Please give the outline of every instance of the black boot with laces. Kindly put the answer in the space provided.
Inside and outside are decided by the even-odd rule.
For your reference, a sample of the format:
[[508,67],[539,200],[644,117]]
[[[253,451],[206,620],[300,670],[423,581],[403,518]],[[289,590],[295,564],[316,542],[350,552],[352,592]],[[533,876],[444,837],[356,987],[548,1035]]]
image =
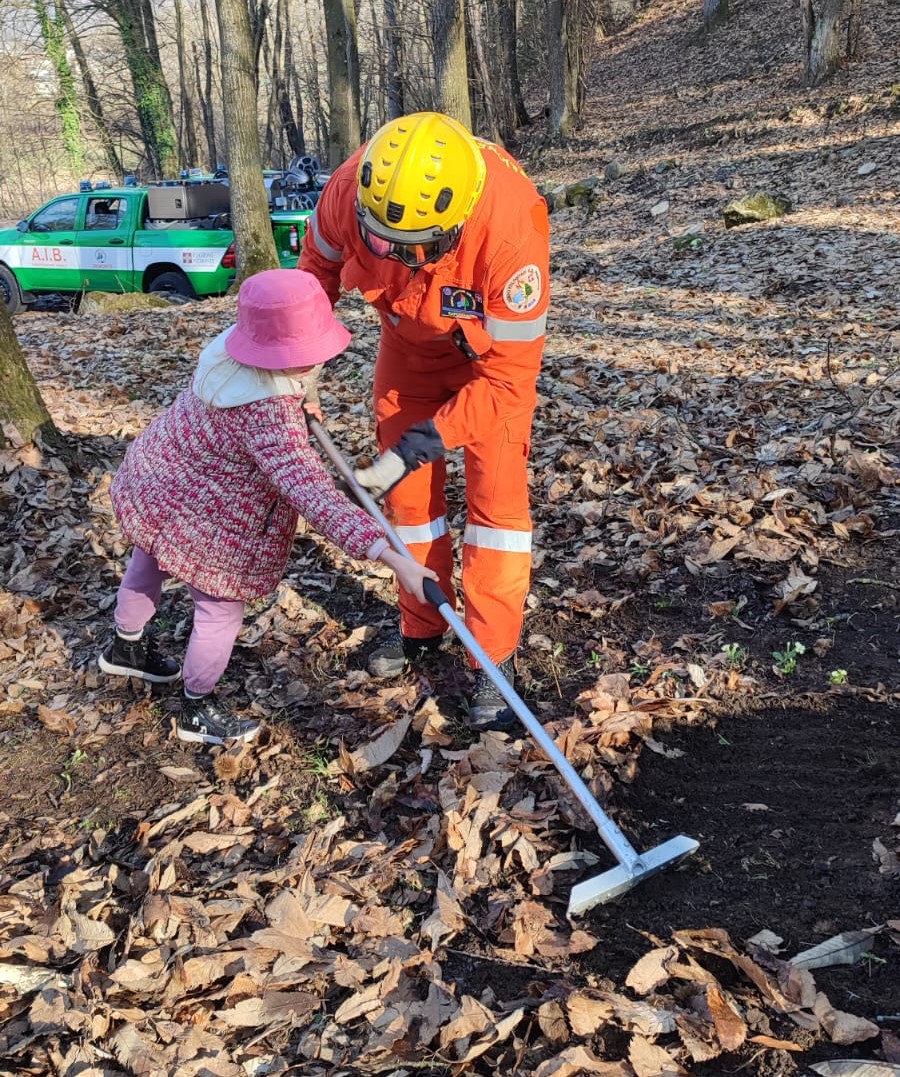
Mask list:
[[427,655],[436,653],[441,647],[443,635],[422,638],[406,637],[398,631],[394,631],[385,641],[370,654],[367,664],[369,675],[379,678],[388,678],[400,676],[409,664],[414,664]]
[[175,682],[181,674],[181,667],[176,661],[159,653],[154,636],[145,634],[136,639],[126,639],[116,633],[112,642],[101,654],[97,662],[102,670],[111,675],[140,678],[151,683],[160,684]]
[[[474,676],[473,690],[469,700],[466,723],[473,732],[479,733],[485,731],[509,731],[516,725],[517,717],[483,669],[476,669]],[[514,655],[501,662],[496,664],[500,672],[513,688],[516,669]]]
[[213,693],[198,697],[184,696],[181,712],[176,721],[176,731],[178,739],[189,742],[218,745],[230,740],[240,740],[248,742],[255,738],[262,725],[256,720],[239,718],[221,701]]

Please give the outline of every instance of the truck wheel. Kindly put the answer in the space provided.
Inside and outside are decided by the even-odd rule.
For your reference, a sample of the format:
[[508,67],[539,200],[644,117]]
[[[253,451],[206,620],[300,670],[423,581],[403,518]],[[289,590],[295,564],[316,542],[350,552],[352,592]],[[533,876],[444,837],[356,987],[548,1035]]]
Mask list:
[[16,314],[23,310],[25,306],[18,283],[13,273],[5,266],[0,266],[0,298],[7,312],[11,316]]
[[187,276],[178,271],[170,271],[162,273],[155,277],[149,286],[148,293],[165,293],[171,296],[186,299],[196,298],[196,294]]

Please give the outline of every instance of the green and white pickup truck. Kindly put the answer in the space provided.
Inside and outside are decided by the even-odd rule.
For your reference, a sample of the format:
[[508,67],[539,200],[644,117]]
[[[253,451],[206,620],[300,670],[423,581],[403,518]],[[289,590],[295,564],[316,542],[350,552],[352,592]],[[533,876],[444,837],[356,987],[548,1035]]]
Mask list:
[[[188,297],[224,294],[236,276],[234,237],[226,212],[192,220],[153,217],[148,192],[166,192],[167,188],[125,187],[92,190],[53,198],[12,229],[0,230],[0,298],[10,314],[18,313],[42,293],[125,292],[166,292]],[[281,267],[294,268],[311,210],[279,210],[270,214]]]

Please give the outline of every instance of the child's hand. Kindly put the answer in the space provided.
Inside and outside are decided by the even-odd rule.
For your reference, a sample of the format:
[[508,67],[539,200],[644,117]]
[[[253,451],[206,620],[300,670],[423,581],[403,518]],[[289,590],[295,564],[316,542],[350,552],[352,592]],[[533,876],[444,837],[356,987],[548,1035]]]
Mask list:
[[302,405],[304,413],[309,417],[317,421],[323,425],[325,421],[318,399],[314,402],[306,398]]
[[387,549],[381,554],[379,559],[393,570],[401,586],[415,596],[419,602],[427,602],[423,589],[424,579],[438,580],[438,576],[434,571],[402,555],[391,549]]

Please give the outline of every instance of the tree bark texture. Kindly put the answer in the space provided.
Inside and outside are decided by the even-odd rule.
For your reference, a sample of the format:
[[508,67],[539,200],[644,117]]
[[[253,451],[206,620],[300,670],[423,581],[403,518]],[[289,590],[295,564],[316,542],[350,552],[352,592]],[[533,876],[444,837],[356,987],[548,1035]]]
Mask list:
[[518,0],[496,0],[495,15],[499,41],[499,50],[503,57],[504,79],[512,110],[512,126],[517,127],[529,125],[531,121],[525,104],[518,71],[517,22]]
[[[611,33],[622,27],[633,17],[636,4],[634,0],[597,0],[597,15],[607,32]],[[704,4],[709,1],[704,0]],[[728,0],[723,0],[726,4]]]
[[478,91],[475,111],[482,113],[483,123],[474,125],[481,128],[493,142],[501,142],[505,139],[501,132],[500,105],[503,89],[496,62],[491,63],[488,57],[496,61],[496,55],[489,37],[489,30],[481,0],[467,0],[466,9],[471,47],[471,59]]
[[30,443],[39,430],[56,432],[52,421],[33,377],[26,363],[9,315],[4,307],[0,304],[0,446],[15,442],[17,434],[26,443]]
[[180,149],[181,157],[186,166],[190,167],[200,165],[192,89],[189,84],[189,78],[182,6],[182,0],[175,0],[176,32],[181,108]]
[[548,57],[550,92],[550,129],[554,136],[565,138],[569,136],[578,122],[583,104],[587,59],[585,47],[587,36],[594,31],[593,20],[586,20],[587,0],[548,0]]
[[729,0],[703,0],[703,17],[704,29],[709,32],[728,21],[729,14]]
[[464,0],[435,0],[431,13],[431,27],[435,58],[436,100],[438,109],[456,119],[471,131],[472,119],[469,95],[467,58],[466,51],[466,30]]
[[213,70],[211,29],[206,0],[200,0],[201,23],[204,46],[204,78],[203,87],[201,92],[199,58],[196,42],[194,45],[195,74],[199,95],[210,168],[215,170],[220,162],[215,126],[215,117],[213,105],[213,89],[212,74]]
[[62,17],[68,41],[76,60],[84,89],[86,103],[101,143],[108,166],[114,177],[121,179],[124,169],[114,144],[97,89],[80,39],[67,9],[62,2],[58,2],[58,8]]
[[846,0],[800,0],[805,44],[805,63],[804,80],[808,86],[818,86],[839,68],[842,59],[841,46],[841,23]]
[[384,0],[384,19],[387,50],[386,89],[388,119],[395,119],[405,114],[404,70],[403,41],[399,25],[397,0]]
[[157,178],[173,178],[179,170],[177,137],[171,96],[162,70],[152,8],[150,0],[116,0],[107,8],[115,20],[122,40],[126,59],[133,81],[136,105],[143,138],[151,170]]
[[[280,125],[279,149],[282,153],[285,140],[292,156],[304,153],[303,139],[295,117],[287,81],[292,63],[291,29],[289,22],[289,8],[286,0],[277,0],[275,23],[275,40],[273,46],[273,72],[277,72],[273,79],[276,102]],[[302,108],[302,103],[298,100],[298,107]]]
[[84,152],[73,73],[68,61],[62,11],[58,3],[52,14],[44,0],[34,0],[36,12],[47,54],[56,74],[59,92],[55,104],[61,123],[62,142],[69,159],[73,176],[77,178],[84,173]]
[[323,0],[325,22],[328,45],[327,55],[330,92],[328,134],[328,164],[333,168],[349,156],[360,144],[359,85],[359,66],[356,33],[356,18],[353,0]]
[[263,180],[257,108],[257,74],[254,65],[255,50],[246,0],[217,0],[223,83],[223,97],[231,204],[231,214],[237,258],[237,280],[241,281],[256,273],[279,265],[269,214],[267,196]]

